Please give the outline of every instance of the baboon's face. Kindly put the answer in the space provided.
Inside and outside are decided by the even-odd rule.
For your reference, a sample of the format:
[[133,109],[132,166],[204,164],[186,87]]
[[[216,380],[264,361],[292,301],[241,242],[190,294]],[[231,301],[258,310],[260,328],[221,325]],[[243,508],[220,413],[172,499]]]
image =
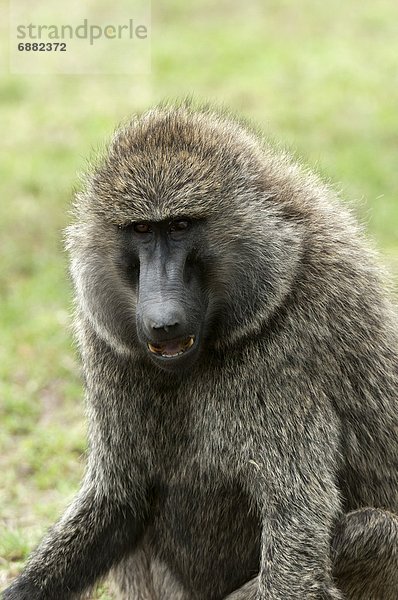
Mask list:
[[189,367],[198,355],[201,345],[208,304],[203,284],[203,267],[197,249],[202,223],[183,217],[154,222],[145,221],[133,223],[121,229],[122,242],[121,247],[121,265],[123,273],[135,291],[136,299],[136,321],[138,341],[149,357],[160,367],[167,370],[177,370]]
[[[77,196],[76,209],[77,222],[68,231],[68,246],[71,252],[71,264],[80,313],[91,325],[97,334],[119,353],[132,359],[152,361],[159,368],[178,372],[192,366],[198,358],[212,357],[214,351],[235,347],[242,338],[246,340],[262,332],[267,320],[289,293],[296,274],[302,236],[298,222],[285,217],[283,206],[277,197],[281,184],[278,178],[272,179],[272,165],[265,169],[263,152],[251,136],[238,126],[208,115],[196,115],[184,110],[149,112],[116,135],[105,159],[88,180],[86,190]],[[289,198],[296,193],[288,181]]]

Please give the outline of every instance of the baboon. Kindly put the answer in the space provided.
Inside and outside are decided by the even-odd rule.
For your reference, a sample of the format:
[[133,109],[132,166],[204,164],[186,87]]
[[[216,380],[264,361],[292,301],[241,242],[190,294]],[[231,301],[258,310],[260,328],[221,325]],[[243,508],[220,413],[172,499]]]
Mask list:
[[397,314],[385,288],[384,276],[358,225],[333,190],[283,152],[270,147],[247,125],[211,109],[181,105],[157,107],[117,130],[107,153],[98,161],[75,201],[75,221],[66,234],[77,301],[76,330],[83,364],[89,421],[89,454],[85,478],[75,500],[32,555],[24,571],[4,593],[4,600],[40,600],[77,598],[110,572],[119,598],[137,600],[336,600],[340,599],[391,600],[397,598],[398,512],[398,462],[397,439],[398,353]]

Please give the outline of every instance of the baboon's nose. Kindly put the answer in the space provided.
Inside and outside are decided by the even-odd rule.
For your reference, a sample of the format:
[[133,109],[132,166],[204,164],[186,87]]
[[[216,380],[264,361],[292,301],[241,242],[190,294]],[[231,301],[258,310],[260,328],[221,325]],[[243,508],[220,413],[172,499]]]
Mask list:
[[183,329],[184,318],[180,311],[174,307],[169,307],[162,305],[158,306],[155,306],[148,310],[143,319],[147,335],[150,339],[157,340],[171,339],[180,335]]
[[174,328],[179,325],[178,321],[171,320],[164,322],[161,320],[159,321],[150,321],[149,325],[151,329],[156,330],[163,330],[167,332],[173,328]]

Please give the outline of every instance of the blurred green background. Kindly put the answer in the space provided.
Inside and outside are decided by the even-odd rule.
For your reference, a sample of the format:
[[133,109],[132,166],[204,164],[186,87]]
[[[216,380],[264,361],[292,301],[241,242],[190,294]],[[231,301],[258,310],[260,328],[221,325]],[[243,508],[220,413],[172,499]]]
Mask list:
[[[118,121],[163,99],[190,96],[223,104],[252,120],[272,138],[276,138],[337,185],[343,197],[354,201],[358,214],[394,274],[398,275],[398,187],[397,162],[398,122],[398,3],[394,0],[350,0],[342,1],[295,0],[197,1],[191,6],[183,0],[152,4],[152,72],[150,76],[19,76],[8,74],[5,60],[0,89],[2,133],[0,231],[1,266],[0,425],[0,588],[17,573],[28,552],[69,501],[79,483],[84,464],[85,434],[79,365],[70,330],[72,298],[61,232],[67,223],[71,198],[87,159],[109,137]],[[6,57],[8,32],[2,31],[2,51]],[[97,596],[109,597],[103,588]]]

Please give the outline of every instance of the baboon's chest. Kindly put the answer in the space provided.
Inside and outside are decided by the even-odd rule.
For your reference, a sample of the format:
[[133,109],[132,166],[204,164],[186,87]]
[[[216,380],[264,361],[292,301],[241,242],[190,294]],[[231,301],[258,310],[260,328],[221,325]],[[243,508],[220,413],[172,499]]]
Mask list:
[[216,480],[196,482],[190,473],[176,480],[160,484],[155,506],[153,523],[150,530],[151,545],[154,553],[164,560],[191,593],[196,593],[195,597],[210,600],[220,599],[256,575],[259,569],[260,551],[260,525],[258,516],[250,505],[247,497],[236,484],[222,485]]

